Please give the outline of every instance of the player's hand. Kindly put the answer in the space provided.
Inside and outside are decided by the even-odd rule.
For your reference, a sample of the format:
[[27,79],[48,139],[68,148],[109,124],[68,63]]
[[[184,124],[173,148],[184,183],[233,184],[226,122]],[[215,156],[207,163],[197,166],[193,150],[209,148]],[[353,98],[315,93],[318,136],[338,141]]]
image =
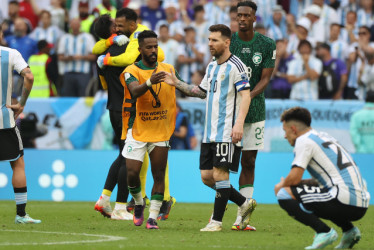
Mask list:
[[169,72],[167,73],[166,74],[164,82],[165,80],[165,84],[166,83],[172,86],[175,86],[178,81],[178,79],[172,69],[171,67],[170,70],[170,74]]
[[127,36],[123,35],[117,35],[119,36],[115,36],[113,39],[113,43],[118,44],[116,45],[120,46],[124,45],[129,42],[129,38]]
[[108,66],[108,62],[110,57],[110,53],[107,53],[104,57],[104,55],[99,56],[97,60],[97,65],[98,63],[99,68],[103,69],[107,64]]
[[275,185],[274,189],[275,193],[276,195],[283,186],[284,184],[284,179],[282,176],[281,179],[279,183]]
[[151,76],[150,80],[152,84],[156,84],[164,81],[166,74],[167,73],[163,71],[157,72],[157,67],[156,67]]
[[22,104],[18,103],[16,104],[10,105],[6,105],[7,108],[11,108],[13,110],[14,114],[14,119],[17,119],[19,115],[23,112],[24,108],[25,107],[20,105]]
[[231,133],[232,141],[234,144],[239,142],[239,140],[240,142],[243,136],[243,125],[238,124],[236,123],[233,128]]

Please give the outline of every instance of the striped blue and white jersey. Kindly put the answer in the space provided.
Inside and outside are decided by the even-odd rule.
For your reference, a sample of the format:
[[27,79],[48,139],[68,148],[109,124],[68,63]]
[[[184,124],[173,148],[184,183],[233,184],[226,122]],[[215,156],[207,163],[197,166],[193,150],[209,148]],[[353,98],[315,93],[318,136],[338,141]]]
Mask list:
[[6,107],[6,105],[11,105],[12,81],[12,73],[14,69],[19,73],[24,69],[28,67],[28,65],[21,55],[17,50],[1,46],[0,47],[0,62],[1,60],[0,69],[0,78],[1,82],[0,91],[0,101],[1,105],[0,116],[0,129],[5,129],[14,128],[15,124],[13,111],[9,108]]
[[53,52],[52,51],[52,55],[57,47],[58,43],[58,42],[61,37],[64,33],[65,32],[61,30],[56,26],[49,26],[49,27],[45,29],[41,27],[36,27],[30,35],[30,37],[36,41],[45,40],[49,43],[54,45]]
[[204,143],[219,142],[231,142],[231,132],[238,113],[241,100],[241,95],[237,92],[244,90],[249,89],[248,72],[247,68],[243,62],[239,58],[232,54],[227,61],[219,65],[216,61],[212,61],[207,67],[205,75],[199,87],[205,92],[207,93],[206,113],[203,140]]
[[348,50],[349,46],[348,45],[345,41],[339,39],[332,42],[329,42],[329,43],[331,47],[331,57],[333,58],[337,58],[345,62],[349,55]]
[[[318,79],[313,80],[307,79],[300,81],[293,84],[292,85],[290,96],[290,99],[297,100],[318,100]],[[287,75],[290,75],[298,77],[302,76],[306,74],[306,70],[302,59],[300,55],[298,54],[295,59],[289,62],[288,67]],[[310,68],[316,72],[320,75],[322,71],[323,67],[321,60],[317,59],[317,58],[311,55],[308,63]]]
[[328,189],[331,196],[338,199],[341,203],[359,207],[368,207],[369,205],[370,195],[367,190],[366,182],[362,177],[358,168],[351,156],[337,141],[337,140],[326,133],[325,133],[312,130],[297,138],[294,149],[295,157],[291,166],[297,166],[307,170],[313,178],[317,180],[322,187]]
[[[63,54],[66,56],[84,55],[88,55],[92,53],[92,50],[95,44],[95,41],[92,35],[88,33],[81,33],[76,36],[70,34],[66,34],[62,36],[59,42],[57,54]],[[89,73],[91,68],[91,62],[87,60],[76,60],[64,62],[60,61],[59,64],[59,69],[61,75],[68,72],[85,73]]]

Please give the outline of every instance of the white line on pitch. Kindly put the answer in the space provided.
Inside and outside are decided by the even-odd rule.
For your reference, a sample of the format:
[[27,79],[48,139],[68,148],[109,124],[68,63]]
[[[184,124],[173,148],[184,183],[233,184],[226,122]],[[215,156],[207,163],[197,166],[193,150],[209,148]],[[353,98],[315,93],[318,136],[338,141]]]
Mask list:
[[54,234],[71,235],[75,235],[91,237],[99,237],[102,239],[84,240],[72,241],[50,242],[42,242],[38,243],[36,242],[24,243],[20,243],[6,242],[0,243],[0,246],[9,246],[14,245],[12,246],[23,245],[61,245],[70,244],[91,243],[97,243],[111,241],[125,240],[128,238],[119,236],[99,235],[95,234],[79,233],[57,232],[39,231],[17,230],[13,230],[1,229],[0,231],[13,232],[20,232],[35,233]]

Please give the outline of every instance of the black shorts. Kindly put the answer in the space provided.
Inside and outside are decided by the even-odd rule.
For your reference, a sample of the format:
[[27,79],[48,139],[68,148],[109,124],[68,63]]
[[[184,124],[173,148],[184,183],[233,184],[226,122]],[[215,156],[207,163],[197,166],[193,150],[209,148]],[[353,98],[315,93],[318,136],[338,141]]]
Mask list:
[[312,186],[303,184],[298,186],[292,186],[291,190],[296,199],[300,202],[305,209],[313,213],[319,217],[324,219],[328,219],[334,221],[338,220],[353,221],[359,220],[363,217],[367,210],[367,208],[358,207],[344,204],[330,194],[327,189],[322,189],[316,186]]
[[224,167],[228,168],[230,172],[238,173],[240,158],[241,148],[232,143],[218,142],[216,143],[201,143],[200,164],[200,170],[210,170],[214,167]]
[[22,141],[19,130],[18,129],[16,125],[14,128],[6,129],[0,129],[0,161],[12,161],[16,160],[20,157],[23,156],[23,146]]

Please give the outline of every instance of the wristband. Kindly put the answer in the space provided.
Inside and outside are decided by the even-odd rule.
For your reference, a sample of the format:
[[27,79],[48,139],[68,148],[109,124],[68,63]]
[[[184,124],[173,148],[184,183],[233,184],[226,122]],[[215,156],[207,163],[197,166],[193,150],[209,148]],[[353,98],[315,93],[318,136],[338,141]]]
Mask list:
[[149,78],[146,82],[146,84],[150,89],[152,85],[152,84]]

